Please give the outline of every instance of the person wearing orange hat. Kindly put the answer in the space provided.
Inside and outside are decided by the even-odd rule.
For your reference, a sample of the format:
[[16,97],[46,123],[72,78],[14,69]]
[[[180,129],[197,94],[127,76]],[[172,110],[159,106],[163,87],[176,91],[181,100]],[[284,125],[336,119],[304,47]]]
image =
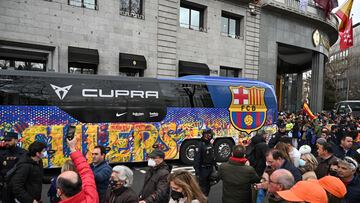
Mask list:
[[319,203],[327,203],[328,201],[327,195],[325,190],[315,181],[299,181],[290,189],[289,190],[279,191],[277,193],[280,197],[287,201],[294,202],[298,202]]
[[344,184],[339,178],[332,176],[325,176],[317,181],[326,191],[328,196],[329,202],[327,203],[338,203],[342,201],[347,192],[346,186]]

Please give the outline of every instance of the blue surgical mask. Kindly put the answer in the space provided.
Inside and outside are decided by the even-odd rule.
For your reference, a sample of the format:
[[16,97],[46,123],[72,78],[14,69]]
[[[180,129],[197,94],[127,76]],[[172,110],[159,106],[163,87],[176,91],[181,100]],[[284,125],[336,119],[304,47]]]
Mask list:
[[305,160],[301,159],[299,161],[299,166],[305,166],[306,162]]
[[42,152],[42,158],[48,158],[48,156],[47,151],[43,151],[45,152]]

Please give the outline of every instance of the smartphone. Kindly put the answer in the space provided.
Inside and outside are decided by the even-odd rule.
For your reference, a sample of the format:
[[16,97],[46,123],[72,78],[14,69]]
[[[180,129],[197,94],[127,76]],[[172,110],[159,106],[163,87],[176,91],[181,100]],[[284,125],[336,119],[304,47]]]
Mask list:
[[69,126],[67,130],[66,138],[69,140],[72,140],[73,139],[75,135],[75,131],[76,127],[74,126]]

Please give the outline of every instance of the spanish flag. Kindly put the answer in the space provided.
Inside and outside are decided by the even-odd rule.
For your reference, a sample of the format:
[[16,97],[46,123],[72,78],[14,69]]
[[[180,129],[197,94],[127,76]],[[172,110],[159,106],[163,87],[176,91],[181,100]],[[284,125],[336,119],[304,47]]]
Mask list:
[[316,117],[312,112],[309,107],[307,103],[304,103],[303,106],[303,110],[306,114],[306,115],[310,117],[311,120],[314,120]]
[[339,32],[343,32],[344,31],[349,20],[352,7],[353,3],[353,0],[347,0],[340,8],[336,13],[336,14],[341,20],[341,22],[339,26]]

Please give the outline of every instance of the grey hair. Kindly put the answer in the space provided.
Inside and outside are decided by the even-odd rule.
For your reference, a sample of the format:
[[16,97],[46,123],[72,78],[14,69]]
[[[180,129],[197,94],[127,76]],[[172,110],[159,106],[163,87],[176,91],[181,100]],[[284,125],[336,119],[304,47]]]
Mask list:
[[118,166],[113,167],[113,171],[118,172],[117,177],[121,180],[126,182],[124,186],[127,187],[131,187],[131,186],[133,182],[133,174],[132,170],[127,167],[122,165],[118,165]]
[[350,157],[346,156],[347,157],[343,157],[345,158],[341,160],[338,160],[338,163],[346,165],[347,167],[353,170],[356,170],[358,168],[358,164],[357,161]]
[[273,172],[274,175],[277,175],[277,183],[282,185],[284,190],[290,189],[295,183],[295,181],[294,177],[291,172],[285,169],[278,169]]

